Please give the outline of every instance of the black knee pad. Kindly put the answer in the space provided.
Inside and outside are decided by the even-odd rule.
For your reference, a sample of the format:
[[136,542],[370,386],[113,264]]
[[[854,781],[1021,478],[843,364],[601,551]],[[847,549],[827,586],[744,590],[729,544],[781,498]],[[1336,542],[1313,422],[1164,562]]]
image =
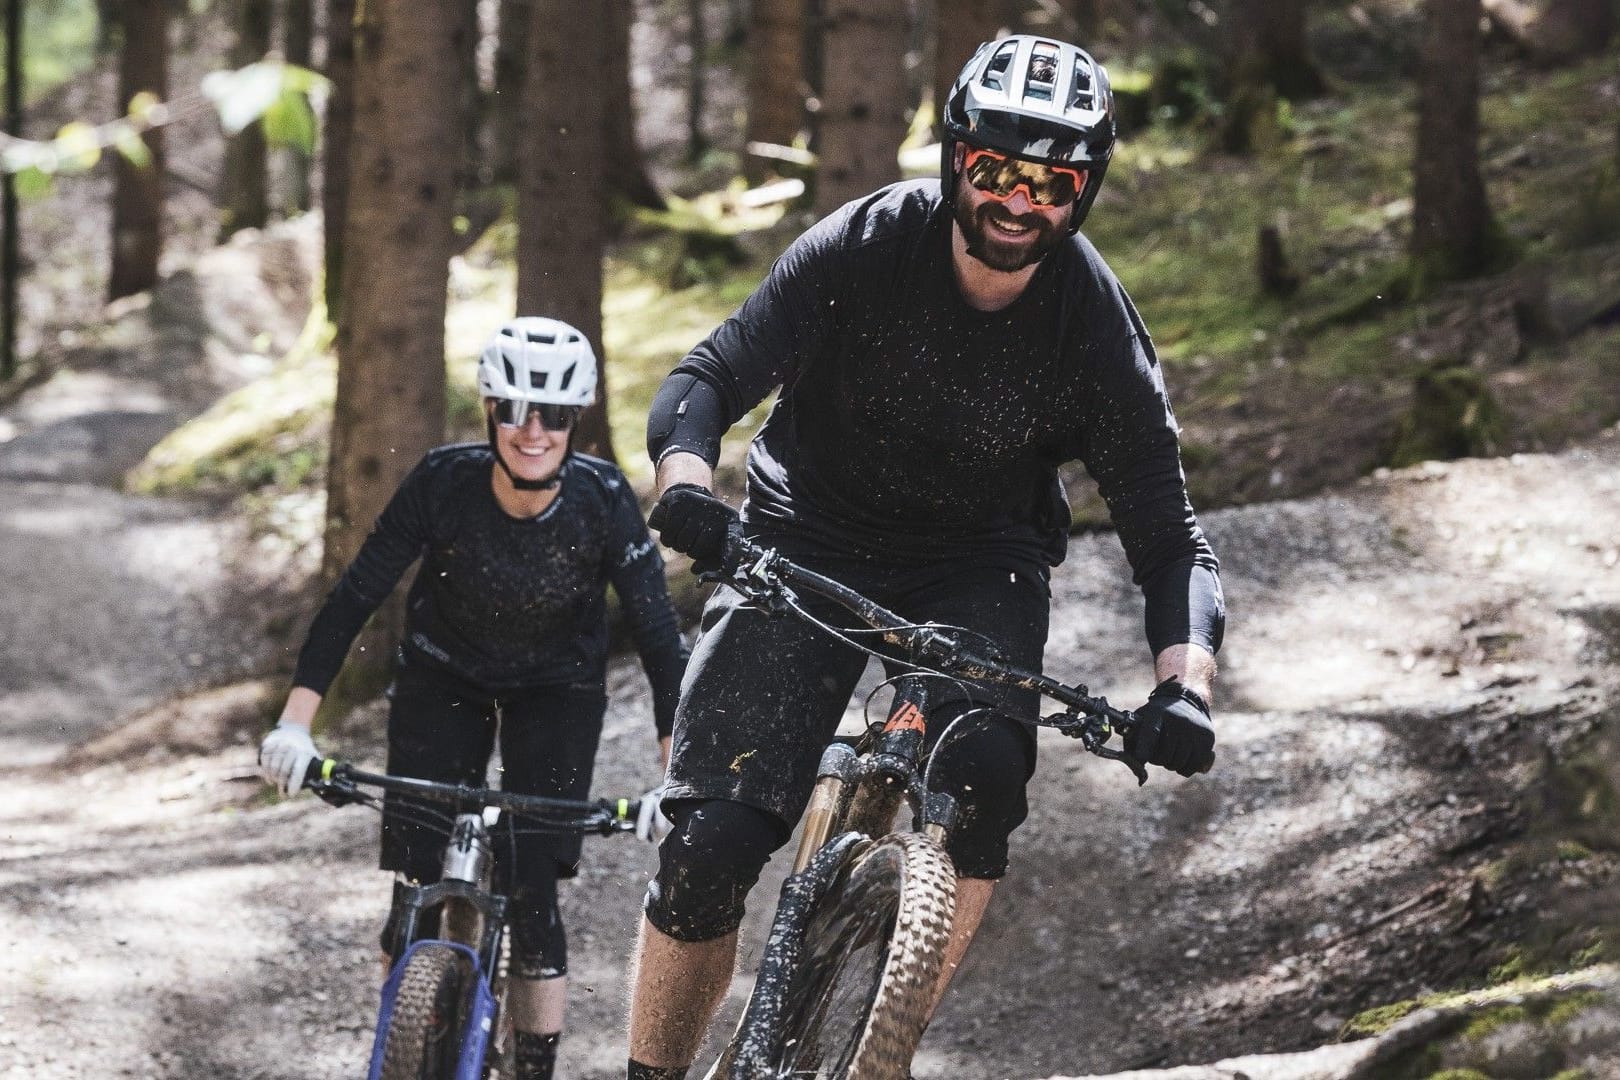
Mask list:
[[951,794],[957,800],[958,818],[946,847],[960,876],[995,880],[1005,875],[1007,865],[1009,836],[1027,817],[1026,785],[1035,765],[1035,741],[1028,726],[998,713],[977,712],[961,719],[952,730],[947,727],[955,716],[967,711],[965,704],[960,710],[947,705],[930,716],[930,727],[942,733],[931,767],[931,788]]
[[511,930],[511,955],[514,973],[521,979],[539,980],[563,977],[567,972],[566,936],[557,902],[556,887],[554,881],[549,889],[527,886],[519,888],[509,901],[508,920]]
[[644,909],[650,924],[669,937],[686,942],[712,941],[736,929],[744,916],[746,898],[772,853],[785,843],[791,830],[775,815],[751,806],[726,800],[682,800],[665,806],[674,828],[661,844],[659,872],[648,888]]

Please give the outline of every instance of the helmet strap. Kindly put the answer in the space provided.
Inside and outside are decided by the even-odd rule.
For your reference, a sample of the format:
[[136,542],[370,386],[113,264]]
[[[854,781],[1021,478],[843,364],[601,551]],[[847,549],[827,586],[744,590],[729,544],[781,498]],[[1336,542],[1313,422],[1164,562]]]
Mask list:
[[[489,445],[497,463],[506,474],[513,487],[522,491],[542,491],[554,489],[560,485],[561,465],[553,475],[545,479],[535,480],[519,477],[513,472],[503,456],[497,441],[496,426],[493,417],[486,415],[486,428]],[[570,433],[570,443],[568,451],[564,458],[564,464],[572,453],[572,436]]]

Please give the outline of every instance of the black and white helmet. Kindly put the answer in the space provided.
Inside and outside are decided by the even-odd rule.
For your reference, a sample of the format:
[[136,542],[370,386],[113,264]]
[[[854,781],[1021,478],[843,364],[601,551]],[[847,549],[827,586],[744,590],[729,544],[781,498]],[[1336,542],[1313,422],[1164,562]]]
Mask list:
[[503,324],[490,338],[481,352],[478,368],[479,391],[482,397],[584,407],[595,403],[598,374],[597,360],[586,336],[571,325],[548,317],[518,317]]
[[1106,70],[1085,51],[1073,45],[1035,35],[1015,35],[982,44],[958,74],[943,109],[942,176],[948,198],[956,188],[955,147],[958,142],[1043,164],[1083,169],[1088,175],[1071,217],[1070,232],[1077,230],[1097,195],[1115,144],[1114,103]]

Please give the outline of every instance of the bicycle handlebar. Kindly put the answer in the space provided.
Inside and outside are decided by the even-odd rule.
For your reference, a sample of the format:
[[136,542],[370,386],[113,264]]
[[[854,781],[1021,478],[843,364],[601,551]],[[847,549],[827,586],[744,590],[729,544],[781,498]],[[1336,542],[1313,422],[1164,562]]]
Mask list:
[[560,831],[597,832],[604,835],[635,830],[641,800],[568,800],[367,772],[335,759],[315,759],[306,770],[305,784],[319,796],[333,802],[356,801],[359,784],[461,807],[493,807],[536,819]]
[[904,651],[918,667],[973,681],[1035,691],[1066,706],[1063,712],[1043,717],[1040,722],[1080,741],[1090,753],[1127,764],[1141,784],[1148,779],[1144,763],[1106,745],[1114,733],[1127,734],[1137,723],[1132,712],[1111,706],[1105,698],[1092,696],[1083,684],[1068,685],[1038,673],[1026,671],[968,642],[959,628],[911,622],[842,584],[790,561],[776,550],[735,535],[729,541],[722,571],[714,577],[772,612],[792,612],[800,618],[808,617],[790,602],[794,587],[832,600],[881,633],[884,641]]

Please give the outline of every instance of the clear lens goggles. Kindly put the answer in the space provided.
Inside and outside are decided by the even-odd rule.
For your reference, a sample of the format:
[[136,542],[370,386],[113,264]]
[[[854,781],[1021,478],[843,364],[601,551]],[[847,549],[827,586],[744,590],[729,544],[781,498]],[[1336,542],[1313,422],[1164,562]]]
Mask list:
[[501,398],[495,400],[494,415],[497,422],[503,426],[518,428],[524,427],[531,417],[538,417],[542,428],[556,432],[571,430],[582,411],[580,406],[543,403]]
[[1022,187],[1031,204],[1042,206],[1065,206],[1075,201],[1084,185],[1085,172],[1061,166],[1051,166],[1019,160],[988,149],[971,149],[965,158],[964,170],[968,180],[974,187],[997,201],[1006,201]]

